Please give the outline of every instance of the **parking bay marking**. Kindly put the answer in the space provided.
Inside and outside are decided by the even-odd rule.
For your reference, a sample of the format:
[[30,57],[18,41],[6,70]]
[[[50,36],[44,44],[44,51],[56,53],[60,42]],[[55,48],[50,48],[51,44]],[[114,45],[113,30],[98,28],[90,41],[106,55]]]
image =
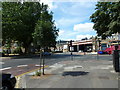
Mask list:
[[20,66],[16,66],[19,67],[25,67],[29,65],[18,65]]
[[0,71],[7,70],[7,69],[11,69],[13,67],[6,67],[8,68],[4,68],[0,69]]

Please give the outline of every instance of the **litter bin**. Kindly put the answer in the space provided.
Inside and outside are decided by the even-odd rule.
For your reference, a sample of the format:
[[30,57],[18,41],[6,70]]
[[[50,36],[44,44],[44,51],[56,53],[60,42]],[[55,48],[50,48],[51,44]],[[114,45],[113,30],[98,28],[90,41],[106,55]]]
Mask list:
[[113,53],[113,65],[116,72],[120,72],[119,62],[120,56],[119,57],[120,53],[120,50],[114,50]]

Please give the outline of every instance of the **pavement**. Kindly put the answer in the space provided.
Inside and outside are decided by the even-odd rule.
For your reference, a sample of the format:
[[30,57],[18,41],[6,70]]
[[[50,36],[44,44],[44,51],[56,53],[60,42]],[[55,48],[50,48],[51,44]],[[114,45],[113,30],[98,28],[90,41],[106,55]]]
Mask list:
[[115,72],[112,65],[112,61],[98,60],[87,60],[81,61],[77,60],[75,61],[70,60],[66,61],[62,61],[54,64],[50,66],[45,69],[45,73],[46,75],[39,77],[32,76],[36,73],[34,72],[30,73],[23,76],[22,79],[22,88],[118,88],[118,83],[119,85],[118,78],[118,73]]

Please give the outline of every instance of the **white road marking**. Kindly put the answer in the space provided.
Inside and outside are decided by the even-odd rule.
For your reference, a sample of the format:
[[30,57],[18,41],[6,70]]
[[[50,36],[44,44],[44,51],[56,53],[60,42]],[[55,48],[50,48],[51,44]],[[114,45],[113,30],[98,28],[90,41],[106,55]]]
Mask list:
[[113,65],[109,65],[108,68],[113,68]]
[[0,64],[6,64],[4,62],[0,62]]
[[109,71],[112,73],[117,73],[113,70]]
[[18,65],[20,66],[16,66],[19,67],[25,67],[29,65]]
[[[40,66],[40,65],[36,64],[35,66]],[[43,66],[42,64],[41,67],[42,66]],[[44,66],[45,66],[46,65],[44,65]]]
[[34,65],[37,66],[41,66],[39,65]]
[[0,69],[0,71],[10,69],[13,67],[6,67],[8,68],[4,68]]
[[79,65],[75,65],[77,66],[74,66],[74,68],[83,68],[83,67]]
[[93,66],[89,68],[91,69],[109,69],[113,68],[113,65],[100,65],[98,66]]
[[60,68],[64,66],[64,64],[60,64],[56,63],[48,67],[53,68]]
[[51,68],[57,67],[53,65],[49,66]]
[[109,69],[113,68],[113,65],[109,65],[105,67],[101,67],[101,69]]
[[99,69],[109,69],[109,67],[102,67]]

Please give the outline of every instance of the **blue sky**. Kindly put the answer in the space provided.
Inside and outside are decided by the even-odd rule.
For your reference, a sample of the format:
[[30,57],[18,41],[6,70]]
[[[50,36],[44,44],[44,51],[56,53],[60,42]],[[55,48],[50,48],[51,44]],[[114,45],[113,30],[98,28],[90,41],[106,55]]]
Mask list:
[[95,36],[96,34],[96,32],[92,29],[94,28],[92,28],[94,24],[91,22],[89,18],[91,14],[95,12],[95,6],[96,2],[80,2],[82,1],[76,2],[72,1],[72,2],[67,1],[63,2],[62,1],[60,2],[55,2],[55,0],[54,0],[50,2],[46,1],[43,2],[47,4],[48,4],[50,9],[54,14],[53,14],[56,26],[57,26],[58,29],[59,27],[59,38],[58,36],[57,40],[79,40],[83,38],[88,37],[88,38],[92,36]]

